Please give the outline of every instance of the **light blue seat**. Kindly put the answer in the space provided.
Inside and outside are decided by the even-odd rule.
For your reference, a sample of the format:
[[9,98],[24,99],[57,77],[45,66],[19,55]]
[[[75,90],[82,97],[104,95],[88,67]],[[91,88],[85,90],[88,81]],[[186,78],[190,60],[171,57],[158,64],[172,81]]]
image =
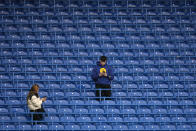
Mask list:
[[38,124],[40,125],[34,125],[33,128],[35,130],[48,130],[48,126],[43,124]]
[[102,125],[97,126],[97,129],[100,130],[112,130],[112,127],[109,125],[104,124]]
[[132,130],[144,130],[144,126],[135,124],[136,125],[133,125],[129,126],[129,129]]
[[80,126],[79,125],[71,124],[72,125],[67,125],[65,126],[65,130],[80,130]]
[[175,130],[176,129],[175,125],[164,125],[160,127],[162,128],[160,129],[167,130]]
[[22,130],[32,130],[32,126],[27,124],[23,124],[18,126],[17,125],[17,129]]
[[[47,116],[46,118],[45,116],[45,121],[50,122],[59,122],[59,118],[56,116]],[[52,113],[51,111],[50,113]]]
[[137,117],[125,117],[124,120],[126,122],[138,122],[139,121]]
[[55,124],[53,125],[49,125],[49,129],[56,130],[64,130],[64,126],[59,124]]
[[81,130],[96,130],[96,126],[89,124],[87,125],[83,125],[81,126]]
[[80,122],[91,122],[91,118],[89,117],[79,117],[75,119],[77,120],[75,121]]

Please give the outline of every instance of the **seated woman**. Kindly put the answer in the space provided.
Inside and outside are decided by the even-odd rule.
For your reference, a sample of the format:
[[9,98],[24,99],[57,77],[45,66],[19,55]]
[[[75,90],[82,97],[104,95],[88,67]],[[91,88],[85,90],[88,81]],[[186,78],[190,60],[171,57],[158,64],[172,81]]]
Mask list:
[[43,107],[42,104],[42,103],[46,101],[46,97],[42,98],[40,98],[38,94],[39,90],[39,85],[35,84],[34,84],[29,92],[28,96],[27,97],[27,101],[28,107],[32,113],[33,112],[34,112],[33,116],[33,120],[41,120],[43,119],[43,115],[42,112],[45,112]]

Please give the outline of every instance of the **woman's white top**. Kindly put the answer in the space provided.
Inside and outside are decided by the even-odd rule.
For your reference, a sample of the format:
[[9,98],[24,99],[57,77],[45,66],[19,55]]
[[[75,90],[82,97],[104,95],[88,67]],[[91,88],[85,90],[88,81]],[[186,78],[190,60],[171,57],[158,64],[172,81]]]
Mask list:
[[41,108],[42,103],[42,99],[39,97],[35,97],[37,96],[33,95],[30,100],[29,98],[27,102],[28,104],[28,108],[31,110],[36,110]]

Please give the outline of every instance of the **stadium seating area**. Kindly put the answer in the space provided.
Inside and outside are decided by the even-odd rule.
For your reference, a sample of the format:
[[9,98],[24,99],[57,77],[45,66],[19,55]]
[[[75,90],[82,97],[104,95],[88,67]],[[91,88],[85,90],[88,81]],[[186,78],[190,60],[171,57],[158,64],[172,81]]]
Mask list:
[[[196,130],[196,0],[1,0],[0,3],[0,130],[4,131],[39,130],[65,130],[69,131],[76,130],[80,131],[83,130],[87,131],[94,130],[101,131],[115,130],[119,131],[124,130],[146,130],[150,131],[159,130],[172,131],[170,130],[192,131]],[[112,65],[115,70],[115,77],[112,83],[112,95],[111,100],[96,101],[94,84],[91,78],[91,71],[97,61],[102,54],[108,57],[108,64]],[[30,112],[26,104],[26,97],[30,88],[35,83],[40,84],[40,97],[47,96],[47,100],[43,105],[47,114],[44,120],[38,125],[33,125]]]

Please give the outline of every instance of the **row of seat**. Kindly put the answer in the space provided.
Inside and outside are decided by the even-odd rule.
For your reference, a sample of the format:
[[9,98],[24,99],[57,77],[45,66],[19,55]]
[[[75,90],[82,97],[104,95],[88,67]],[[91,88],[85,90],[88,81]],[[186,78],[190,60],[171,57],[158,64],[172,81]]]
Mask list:
[[[164,68],[165,68],[165,72],[170,72],[174,71],[174,69],[170,69],[170,66],[175,66],[175,68],[186,66],[196,63],[196,61],[194,57],[193,58],[189,56],[183,58],[187,58],[183,60],[175,59],[174,56],[172,57],[173,56],[167,58],[159,57],[155,57],[155,59],[153,60],[139,60],[137,59],[142,59],[142,56],[138,57],[135,57],[135,59],[129,60],[115,60],[112,62],[110,62],[110,65],[114,65],[118,66],[123,65],[127,68],[127,66],[131,67],[135,67],[148,66],[157,68],[157,66],[160,66],[164,72]],[[12,59],[14,58],[3,59],[0,61],[2,65],[3,64],[9,65],[12,64],[16,64],[14,65],[21,64],[31,64],[39,66],[41,66],[40,64],[47,66],[48,65],[64,66],[68,66],[69,65],[70,67],[75,65],[85,66],[90,65],[91,68],[94,64],[91,60],[86,60],[84,63],[82,62],[79,63],[76,59],[78,58],[68,57],[64,58],[61,56],[59,56],[63,58],[53,57],[46,58],[48,57],[43,58],[43,56],[39,56],[41,57],[34,60],[27,58],[24,57],[23,59],[19,58]],[[97,58],[99,56],[97,55],[93,55]],[[146,70],[149,67],[145,67]],[[194,68],[190,69],[193,70],[194,70]],[[154,69],[155,71],[156,73],[156,69]],[[152,55],[151,59],[153,57]],[[31,71],[31,69],[28,70]],[[32,71],[34,71],[33,68]],[[115,57],[117,56],[112,56]],[[145,58],[144,55],[143,57]],[[29,57],[31,57],[30,55]],[[128,57],[130,57],[129,55]],[[126,58],[126,55],[125,56]],[[178,67],[177,66],[178,64]],[[163,67],[164,66],[166,67]]]
[[[143,43],[134,42],[129,44],[129,43],[116,42],[114,43],[109,42],[105,43],[88,43],[84,44],[79,42],[78,43],[72,42],[74,43],[69,42],[71,43],[54,42],[54,43],[47,42],[41,43],[43,42],[32,42],[6,41],[1,41],[0,45],[0,49],[8,50],[11,48],[17,50],[19,47],[20,49],[21,50],[32,49],[36,48],[41,49],[45,48],[46,49],[50,48],[51,50],[54,49],[60,50],[61,49],[87,49],[89,50],[94,49],[93,52],[97,52],[98,49],[105,49],[105,48],[110,49],[116,49],[120,50],[124,49],[123,52],[125,52],[129,50],[133,50],[133,49],[142,51],[143,49],[151,50],[151,52],[156,51],[166,50],[171,49],[169,50],[177,49],[181,49],[179,50],[186,49],[194,49],[196,48],[196,44],[187,41],[186,43],[184,42],[177,42],[173,41],[168,43],[163,42],[157,43],[149,42],[145,44]],[[99,53],[104,53],[100,51],[102,50],[99,50]]]
[[[152,78],[151,78],[152,80],[154,76],[155,79],[165,79],[160,77],[165,76],[169,73],[176,73],[174,74],[181,73],[188,73],[193,74],[193,72],[196,70],[191,68],[192,67],[180,66],[178,64],[178,67],[173,66],[163,67],[158,67],[154,66],[150,67],[135,66],[131,67],[116,67],[114,72],[115,72],[116,75],[120,76],[124,75],[122,76],[129,74],[126,72],[133,73],[139,73],[148,74],[152,76]],[[91,64],[89,64],[83,67],[77,66],[71,66],[70,65],[69,70],[66,68],[61,66],[49,65],[51,66],[43,65],[26,66],[22,66],[22,67],[18,65],[5,67],[9,65],[0,66],[0,71],[11,72],[26,72],[24,73],[33,72],[46,72],[46,76],[48,71],[48,73],[52,73],[53,77],[54,76],[56,75],[53,73],[59,74],[59,72],[76,73],[90,73],[92,70]],[[192,73],[189,73],[191,72],[192,70]],[[162,75],[159,75],[160,74]],[[156,77],[158,78],[155,78]]]
[[[112,97],[116,98],[121,97],[137,97],[146,98],[150,97],[154,98],[169,97],[194,97],[195,93],[196,92],[179,91],[177,92],[176,90],[172,91],[162,91],[158,92],[154,91],[148,91],[144,92],[138,91],[134,91],[130,92],[126,91],[120,91],[116,90],[112,92]],[[46,92],[43,92],[42,91],[41,96],[53,96],[58,97],[56,96],[63,97],[94,97],[95,95],[95,93],[93,92],[81,92],[83,93],[76,91],[68,91],[64,92],[56,91],[50,91]],[[1,90],[1,93],[0,93],[2,97],[16,97],[20,96],[24,97],[24,94],[26,94],[26,92],[15,92],[8,90]],[[179,88],[178,90],[180,90]]]
[[67,131],[74,130],[85,130],[100,131],[105,130],[109,131],[118,130],[125,130],[129,131],[136,130],[157,130],[194,130],[196,127],[195,125],[187,124],[163,124],[159,126],[160,125],[154,124],[148,124],[144,125],[138,124],[127,124],[129,125],[123,124],[117,124],[111,125],[103,123],[105,124],[102,124],[98,123],[97,125],[91,124],[82,124],[82,125],[71,123],[73,124],[65,125],[57,124],[47,125],[43,124],[39,125],[34,125],[34,126],[27,124],[21,124],[17,126],[10,124],[4,124],[1,126],[0,126],[2,129],[9,130],[40,130],[46,131],[55,130],[63,130]]
[[32,41],[46,41],[44,42],[53,41],[74,41],[80,41],[89,42],[93,41],[94,42],[103,41],[107,42],[108,41],[127,41],[125,42],[132,41],[167,41],[165,42],[173,40],[176,41],[192,40],[195,40],[196,38],[195,34],[191,34],[175,35],[157,35],[156,37],[152,35],[144,35],[134,34],[129,37],[127,35],[126,37],[124,36],[117,35],[113,36],[107,35],[100,35],[96,36],[90,35],[83,35],[83,37],[78,35],[69,35],[65,36],[61,35],[52,36],[45,34],[42,35],[40,34],[36,36],[37,35],[27,34],[22,36],[22,33],[21,35],[17,34],[10,34],[8,35],[0,34],[0,37],[2,41],[7,40],[20,40],[25,41],[27,40]]
[[[108,57],[112,57],[112,58],[109,62],[113,61],[113,64],[117,63],[122,64],[123,62],[122,58],[126,59],[123,57],[133,57],[131,58],[136,63],[140,62],[133,59],[140,57],[146,57],[146,60],[141,60],[141,63],[151,64],[155,64],[156,62],[152,60],[159,60],[159,62],[166,61],[161,64],[165,63],[166,64],[173,63],[180,61],[181,64],[183,64],[186,57],[194,60],[195,50],[196,49],[185,49],[187,50],[181,49],[131,49],[122,49],[114,48],[109,50],[104,48],[96,49],[98,50],[93,49],[89,49],[85,48],[81,49],[75,48],[70,49],[66,48],[62,49],[58,48],[49,49],[39,48],[33,50],[33,48],[25,48],[21,49],[17,48],[13,49],[14,48],[7,48],[1,49],[1,56],[8,56],[7,59],[3,59],[6,61],[10,61],[9,57],[14,55],[15,56],[23,56],[23,60],[26,56],[26,58],[33,56],[38,56],[37,60],[39,61],[38,57],[39,58],[45,58],[47,61],[46,57],[53,57],[53,59],[61,61],[59,58],[64,58],[66,62],[64,63],[71,62],[78,63],[73,61],[77,59],[77,56],[82,57],[88,57],[87,60],[83,59],[88,63],[85,64],[92,64],[92,60],[93,56],[107,55]],[[169,62],[169,59],[173,59],[171,60]],[[84,63],[80,62],[80,63],[84,64],[86,63]],[[65,56],[66,57],[68,58],[66,60]],[[113,58],[114,57],[118,57],[117,58]],[[178,56],[177,57],[177,58],[174,57]],[[130,59],[129,62],[131,62]],[[102,51],[100,50],[103,49]],[[150,57],[152,58],[147,58]]]
[[0,15],[5,16],[22,16],[26,17],[31,15],[36,16],[52,16],[59,17],[72,15],[70,16],[83,16],[81,15],[90,16],[94,16],[92,17],[99,16],[113,16],[122,17],[141,16],[156,16],[154,15],[161,16],[178,16],[195,15],[196,13],[196,12],[195,8],[188,8],[180,9],[173,7],[175,8],[168,8],[164,9],[160,8],[142,8],[144,9],[138,8],[131,8],[115,9],[114,7],[102,8],[98,7],[90,8],[85,9],[85,11],[84,13],[84,9],[72,9],[62,10],[62,8],[51,8],[47,9],[47,7],[44,11],[42,8],[30,8],[32,9],[27,8],[23,8],[19,7],[18,9],[17,7],[15,8],[10,9],[6,8],[1,8],[0,13]]
[[[131,83],[117,83],[113,82],[112,85],[112,89],[119,89],[122,91],[129,89],[129,91],[134,90],[142,89],[143,90],[148,89],[148,91],[152,91],[149,89],[156,89],[154,90],[160,89],[157,91],[160,91],[162,89],[179,89],[177,90],[184,89],[191,89],[196,87],[196,84],[192,82],[188,83],[181,82],[179,83],[166,83],[168,82],[163,83],[159,82],[160,83],[154,83],[148,84],[142,83],[137,84]],[[40,82],[38,83],[41,88],[48,89],[68,89],[74,89],[81,88],[86,90],[87,91],[93,89],[94,85],[93,83],[93,85],[88,82],[86,83],[82,83],[78,84],[77,82],[64,83],[59,82],[59,83],[50,82],[46,82],[46,81],[42,83]],[[2,81],[0,84],[0,87],[3,89],[12,89],[17,91],[18,89],[25,90],[30,88],[33,83],[29,82],[23,82],[25,81],[14,83],[16,82],[6,82]]]
[[153,7],[184,7],[182,6],[192,7],[196,3],[192,0],[186,0],[180,1],[176,0],[168,1],[161,0],[157,1],[153,0],[154,1],[146,0],[139,0],[129,1],[131,0],[121,1],[114,0],[106,1],[69,1],[71,0],[67,1],[58,0],[56,1],[35,1],[37,2],[31,1],[27,1],[15,2],[17,1],[9,2],[3,1],[1,5],[2,6],[19,7],[19,6],[33,8],[38,7],[42,8],[59,7],[71,7],[76,8],[96,7],[110,7],[110,6],[119,8],[122,7],[138,7],[142,8]]
[[[140,95],[139,94],[137,98],[133,96],[137,93],[133,92],[131,97],[130,95],[130,97],[126,99],[126,98],[111,97],[111,99],[116,99],[116,101],[114,100],[105,100],[100,102],[95,100],[87,100],[88,99],[97,99],[97,97],[88,96],[86,97],[70,97],[70,95],[68,95],[64,97],[64,93],[60,92],[55,92],[53,93],[54,95],[53,96],[49,96],[45,106],[49,106],[54,108],[54,106],[65,106],[69,107],[72,106],[76,106],[76,108],[79,108],[79,106],[88,108],[92,106],[99,107],[122,107],[126,108],[125,107],[129,108],[131,106],[135,108],[137,107],[144,106],[145,108],[149,107],[147,108],[157,109],[156,105],[157,106],[161,107],[166,108],[168,109],[164,109],[164,113],[166,111],[174,106],[178,108],[187,108],[187,112],[195,112],[196,110],[194,101],[190,99],[194,99],[196,95],[196,92],[191,93],[189,98],[178,95],[173,98],[171,97],[167,97],[163,96],[160,98],[144,96],[145,97],[140,97]],[[26,99],[22,98],[25,96],[21,97],[9,98],[4,96],[4,98],[2,98],[7,100],[0,100],[1,106],[18,107],[22,107],[23,109],[25,105],[26,107]],[[50,100],[51,97],[54,99],[60,99],[54,101]],[[169,94],[168,92],[164,92],[161,94]],[[182,109],[179,109],[178,111],[182,113]],[[67,99],[71,99],[69,100],[62,100],[62,98]],[[181,102],[178,102],[177,99],[181,99]],[[23,100],[17,100],[16,98],[21,99]],[[86,99],[86,100],[82,100],[82,99]],[[105,99],[107,98],[102,97]],[[148,99],[150,100],[145,100]]]
[[[92,105],[87,106],[87,104],[80,107],[77,104],[77,108],[76,105],[67,104],[62,101],[63,103],[59,104],[44,105],[45,107],[46,113],[50,116],[56,115],[57,116],[61,116],[65,115],[72,116],[79,116],[77,115],[89,116],[100,115],[105,117],[110,116],[118,116],[123,117],[127,116],[131,117],[135,116],[136,117],[144,116],[148,117],[150,116],[155,118],[158,117],[174,117],[179,116],[183,117],[189,114],[190,116],[196,112],[195,108],[193,103],[187,104],[188,101],[189,102],[193,102],[189,100],[182,100],[184,101],[180,103],[186,103],[186,104],[177,105],[167,104],[162,105],[161,103],[147,106],[146,105],[142,107],[142,105],[132,105],[132,107],[129,106],[131,105],[125,105],[115,106],[119,108],[115,108],[114,106],[108,105],[90,104]],[[0,121],[3,122],[2,120],[11,116],[13,117],[20,116],[26,116],[30,114],[28,109],[25,109],[20,106],[16,107],[13,107],[9,106],[8,109],[1,107],[0,106],[1,117],[2,117]],[[181,106],[180,108],[176,106]],[[8,114],[9,112],[13,114]],[[58,100],[56,101],[59,103]],[[158,106],[160,107],[155,107]]]
[[63,32],[88,32],[86,33],[93,32],[97,32],[95,31],[102,32],[116,32],[121,33],[119,32],[125,33],[123,32],[138,33],[142,33],[148,34],[152,32],[153,33],[157,33],[157,34],[165,32],[166,33],[175,33],[177,34],[187,32],[192,32],[195,30],[193,26],[181,26],[183,27],[176,26],[172,26],[172,25],[164,27],[165,26],[152,26],[154,27],[148,26],[137,26],[139,27],[133,26],[126,26],[125,28],[125,25],[121,27],[112,25],[108,27],[103,26],[99,26],[93,27],[87,25],[87,26],[80,27],[68,26],[69,27],[53,26],[48,27],[44,26],[39,26],[33,27],[36,25],[20,26],[18,27],[14,26],[8,25],[0,29],[0,32],[11,32],[9,33],[16,32],[26,32],[30,33],[39,32],[50,33],[54,32],[58,33]]
[[[53,35],[58,38],[58,36],[64,35],[67,37],[74,35],[83,36],[92,36],[90,37],[100,36],[104,35],[114,37],[118,36],[120,33],[122,36],[126,36],[129,34],[137,36],[138,35],[145,35],[153,37],[157,36],[158,37],[163,35],[170,36],[174,36],[178,35],[182,37],[185,36],[194,35],[194,28],[186,27],[184,29],[173,27],[164,27],[168,29],[169,30],[166,30],[163,28],[159,26],[160,27],[151,28],[143,26],[144,27],[138,27],[136,28],[132,26],[122,27],[122,29],[121,29],[117,27],[113,27],[105,28],[100,26],[92,27],[94,28],[88,27],[78,27],[77,29],[74,27],[65,27],[61,28],[57,26],[55,27],[49,27],[49,29],[46,28],[42,26],[34,27],[31,28],[35,29],[33,30],[30,28],[32,27],[24,26],[23,27],[18,29],[16,28],[9,27],[3,31],[4,30],[0,28],[1,32],[1,36],[2,38],[4,34],[18,35],[22,34],[29,35],[35,35],[40,37],[40,35],[45,35],[52,38],[53,37],[49,35]],[[93,35],[97,32],[99,32],[99,34]],[[113,25],[108,25],[111,26]]]
[[[118,20],[112,19],[103,19],[105,20],[99,19],[93,19],[89,20],[83,19],[77,21],[77,19],[73,21],[70,19],[61,19],[58,23],[58,20],[45,20],[47,21],[37,18],[31,20],[23,19],[15,19],[11,18],[1,17],[0,22],[2,24],[6,23],[6,25],[15,24],[31,24],[39,26],[45,26],[50,24],[53,25],[60,26],[65,24],[68,25],[66,26],[75,24],[79,26],[86,25],[90,24],[92,26],[99,25],[97,26],[104,25],[104,24],[109,26],[122,24],[125,25],[150,25],[148,24],[155,25],[170,24],[175,25],[182,24],[189,24],[191,25],[195,23],[195,21],[188,18],[158,18],[147,18],[149,19],[141,18],[136,18],[138,17],[132,18],[122,19]],[[53,28],[49,30],[51,31],[55,31],[56,32],[61,30],[59,29],[53,29]],[[74,28],[71,30],[71,27],[70,30],[73,32],[74,30]],[[38,28],[38,30],[36,31],[42,30]],[[104,31],[104,29],[100,30],[103,31]],[[25,31],[29,29],[27,27],[27,29]],[[133,20],[128,20],[131,19]],[[44,31],[43,29],[42,32]],[[186,28],[185,30],[187,30]],[[97,31],[99,31],[98,29]]]
[[[123,118],[118,116],[108,117],[108,120],[106,117],[102,117],[98,116],[99,117],[93,117],[92,121],[91,118],[92,117],[85,116],[75,117],[75,118],[71,116],[65,116],[60,117],[56,116],[50,116],[45,118],[45,121],[49,122],[53,122],[58,123],[58,122],[65,123],[75,122],[80,123],[85,123],[98,122],[96,123],[103,122],[111,123],[114,122],[122,122],[126,123],[131,122],[138,123],[145,122],[143,123],[157,122],[161,122],[165,123],[168,122],[177,123],[181,123],[190,122],[190,121],[190,117],[189,120],[186,120],[186,118],[181,116],[175,116],[170,118],[168,117],[159,117],[155,118],[148,116],[144,117],[140,117],[140,119],[139,119],[136,117],[124,117],[124,120]],[[12,121],[14,122],[16,121],[22,123],[26,123],[28,121],[26,117],[22,116],[15,116],[17,117],[12,117]],[[10,119],[11,118],[7,117],[3,119],[6,119],[5,122],[8,121],[10,121]],[[191,120],[193,122],[195,122],[196,120],[194,117]]]
[[[17,75],[9,74],[11,75],[0,74],[1,81],[5,81],[10,80],[10,81],[15,80],[46,80],[44,81],[52,80],[57,81],[61,80],[70,81],[90,81],[92,80],[90,76],[82,75],[77,75],[77,76],[74,74],[70,75],[66,75],[70,73],[68,72],[67,74],[61,73],[56,75],[46,74],[42,74],[38,73],[34,74],[15,74]],[[166,81],[177,81],[175,82],[182,81],[195,81],[196,78],[194,76],[182,74],[175,75],[173,74],[167,74],[164,76],[157,75],[155,76],[150,76],[138,74],[137,76],[133,76],[132,74],[128,75],[119,75],[119,79],[116,75],[114,78],[115,82],[122,81],[126,82],[130,81],[148,81],[146,82],[155,81],[163,82]],[[180,75],[182,76],[179,76]]]

